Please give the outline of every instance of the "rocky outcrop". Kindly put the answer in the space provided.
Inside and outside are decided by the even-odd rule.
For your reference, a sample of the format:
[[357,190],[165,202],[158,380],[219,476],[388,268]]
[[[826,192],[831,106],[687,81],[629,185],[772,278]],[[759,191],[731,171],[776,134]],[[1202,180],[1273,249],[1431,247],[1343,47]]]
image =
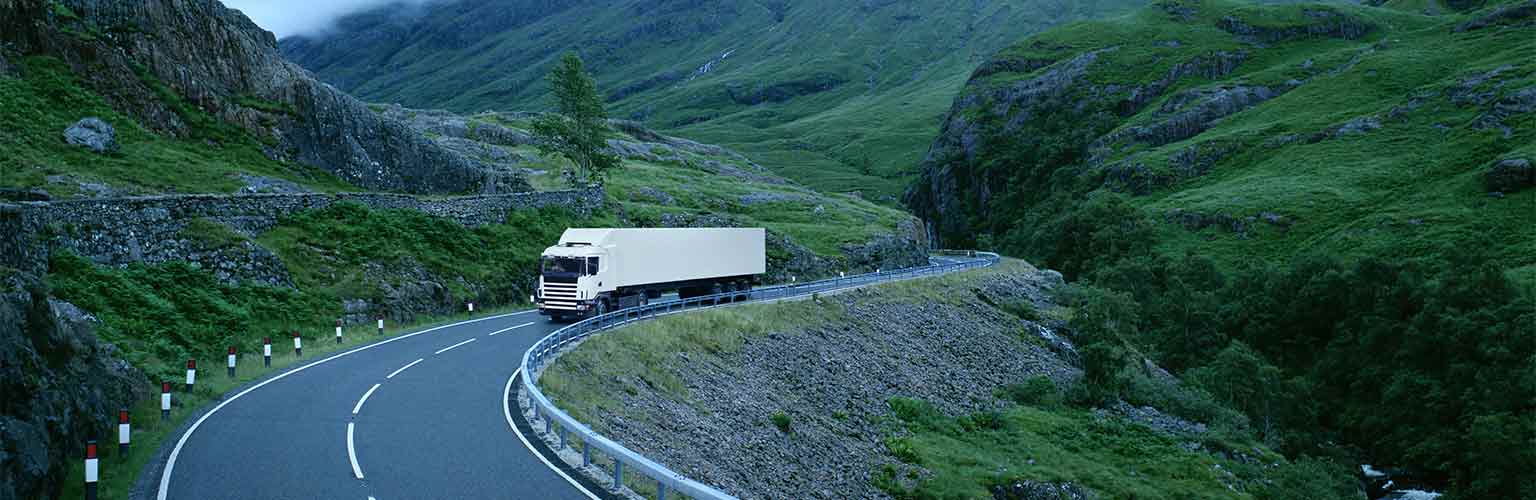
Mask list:
[[1536,0],[1525,0],[1527,1],[1503,6],[1491,12],[1468,21],[1457,26],[1455,31],[1462,32],[1479,30],[1495,26],[1525,22],[1529,22],[1536,17]]
[[1486,190],[1490,192],[1513,193],[1532,187],[1536,187],[1536,167],[1533,167],[1530,160],[1523,158],[1513,158],[1500,161],[1488,168],[1483,177]]
[[526,183],[515,172],[499,171],[439,146],[402,123],[376,115],[365,104],[313,78],[310,74],[281,57],[274,36],[216,0],[3,0],[0,7],[7,15],[0,19],[0,41],[20,55],[45,55],[63,59],[76,69],[76,74],[114,107],[156,131],[181,136],[192,135],[198,126],[195,114],[204,112],[269,142],[268,155],[276,159],[298,161],[320,167],[356,185],[370,189],[424,193],[499,193],[526,190]]
[[1236,16],[1225,16],[1218,23],[1218,27],[1250,43],[1259,44],[1270,44],[1303,38],[1338,38],[1352,40],[1361,38],[1374,29],[1373,25],[1354,16],[1326,8],[1317,7],[1302,10],[1304,22],[1298,25],[1269,26],[1252,24]]
[[94,333],[95,319],[72,305],[47,298],[45,292],[34,284],[31,291],[22,291],[13,278],[9,283],[0,284],[0,365],[0,499],[39,498],[58,498],[68,470],[82,457],[88,439],[99,439],[102,447],[111,446],[108,432],[116,422],[117,411],[147,397],[151,382],[142,373],[115,357],[116,347],[97,339]]
[[98,118],[90,117],[81,120],[67,128],[63,134],[66,143],[85,147],[99,154],[109,154],[118,152],[120,147],[116,139],[116,131],[110,124]]

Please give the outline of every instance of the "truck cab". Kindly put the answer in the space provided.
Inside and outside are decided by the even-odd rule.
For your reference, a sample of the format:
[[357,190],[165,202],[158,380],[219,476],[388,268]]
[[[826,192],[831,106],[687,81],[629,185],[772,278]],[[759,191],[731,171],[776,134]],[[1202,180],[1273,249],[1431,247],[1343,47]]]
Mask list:
[[603,268],[608,255],[603,249],[584,243],[564,243],[547,249],[541,257],[538,301],[541,313],[553,316],[583,316],[605,312],[607,302],[602,300],[604,293],[614,290],[610,280],[604,280],[607,269]]

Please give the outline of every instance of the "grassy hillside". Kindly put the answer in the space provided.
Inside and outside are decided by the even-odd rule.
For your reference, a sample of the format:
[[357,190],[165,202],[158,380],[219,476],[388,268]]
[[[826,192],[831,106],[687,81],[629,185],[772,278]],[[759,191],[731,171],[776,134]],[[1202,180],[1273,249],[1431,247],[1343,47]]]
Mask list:
[[[623,219],[643,228],[701,221],[712,221],[767,228],[775,234],[784,235],[822,257],[841,259],[846,245],[861,245],[880,237],[897,233],[911,216],[855,195],[818,192],[779,176],[748,157],[728,149],[661,135],[632,123],[620,123],[611,140],[622,142],[623,167],[611,173],[605,184],[611,199],[623,209]],[[570,165],[565,159],[541,156],[535,147],[520,139],[497,145],[495,137],[530,137],[531,116],[526,114],[485,113],[462,117],[441,112],[397,109],[385,112],[403,116],[439,141],[489,162],[510,160],[507,168],[523,169],[536,189],[555,190],[570,188],[559,173]],[[485,139],[471,147],[458,146],[465,140]]]
[[1144,3],[1136,0],[966,2],[950,0],[903,2],[830,2],[801,0],[693,2],[630,0],[551,4],[521,0],[443,2],[415,11],[390,8],[351,17],[321,38],[283,40],[284,54],[340,87],[368,100],[465,111],[547,109],[544,75],[562,51],[579,51],[612,101],[616,116],[641,120],[655,128],[741,150],[784,175],[824,191],[859,191],[890,202],[905,183],[935,130],[934,125],[969,71],[996,50],[1024,35],[1058,23],[1101,15]]
[[1104,346],[1102,359],[1084,361],[1107,394],[1123,392],[1124,351],[1138,349],[1262,423],[1263,439],[1288,453],[1343,454],[1422,470],[1429,481],[1465,498],[1528,498],[1536,489],[1528,479],[1536,454],[1517,449],[1536,437],[1536,329],[1536,230],[1536,180],[1528,166],[1536,152],[1536,5],[1522,1],[1433,3],[1386,1],[1382,7],[1309,4],[1269,8],[1240,2],[1168,0],[1128,17],[1066,26],[1025,39],[988,63],[1001,71],[978,71],[952,107],[921,178],[906,195],[908,204],[936,225],[946,246],[976,244],[1026,256],[1103,290],[1081,301],[1102,306],[1104,323],[1083,325]]
[[[925,215],[946,222],[942,235],[957,245],[984,237],[1013,248],[1029,247],[1031,239],[1051,239],[1043,222],[1095,191],[1117,194],[1158,220],[1159,250],[1172,256],[1194,249],[1228,263],[1254,258],[1279,259],[1312,249],[1355,255],[1423,255],[1469,245],[1485,248],[1516,275],[1536,276],[1536,236],[1527,225],[1536,190],[1489,196],[1483,174],[1500,160],[1532,158],[1536,129],[1530,94],[1536,82],[1535,40],[1529,18],[1469,31],[1458,27],[1498,9],[1494,5],[1471,13],[1432,16],[1386,8],[1308,7],[1260,7],[1228,2],[1160,2],[1160,6],[1120,20],[1076,24],[1038,35],[999,53],[997,62],[1016,62],[1029,71],[1002,71],[974,79],[957,104],[928,176],[987,178],[994,196],[983,201],[980,189],[963,187],[958,206],[941,215],[933,208],[947,195],[919,184],[909,199]],[[1044,81],[1087,54],[1093,62],[1051,101],[1016,102],[1011,110],[989,100],[1027,82]],[[962,137],[975,137],[983,144],[968,151],[952,147]]]
[[[16,61],[18,76],[0,75],[0,120],[7,124],[6,133],[0,136],[0,188],[41,189],[56,197],[89,197],[115,194],[202,193],[230,193],[248,184],[241,174],[288,181],[315,191],[338,191],[351,189],[346,183],[324,171],[296,163],[273,161],[262,153],[264,145],[236,127],[215,120],[162,85],[152,85],[191,131],[188,137],[168,137],[146,129],[133,118],[113,110],[102,98],[85,87],[65,63],[49,57],[35,56]],[[99,117],[115,127],[120,152],[102,156],[79,146],[65,144],[63,131],[84,117]],[[119,75],[125,78],[154,79],[146,75]]]

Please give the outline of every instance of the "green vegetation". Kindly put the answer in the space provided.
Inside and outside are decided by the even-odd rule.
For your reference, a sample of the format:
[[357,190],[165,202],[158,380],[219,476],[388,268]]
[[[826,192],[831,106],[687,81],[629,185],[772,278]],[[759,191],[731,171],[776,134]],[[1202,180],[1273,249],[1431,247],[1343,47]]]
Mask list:
[[[928,473],[910,489],[899,486],[897,468],[889,466],[876,474],[876,483],[893,496],[902,499],[992,498],[990,488],[1026,481],[1055,483],[1070,482],[1090,489],[1107,498],[1165,499],[1184,498],[1258,498],[1242,490],[1248,483],[1259,483],[1274,472],[1265,470],[1268,464],[1285,462],[1283,458],[1269,452],[1243,460],[1181,446],[1182,440],[1115,418],[1102,418],[1085,409],[1049,409],[1019,405],[1000,412],[986,412],[954,418],[944,416],[926,402],[893,397],[890,403],[899,428],[908,437],[887,439],[887,448],[902,462],[922,466]],[[1332,466],[1330,486],[1349,485],[1349,475]],[[1313,498],[1350,498],[1351,486],[1340,495]],[[1230,451],[1253,454],[1249,448]],[[1228,484],[1240,487],[1230,491]]]
[[[745,226],[764,227],[777,235],[785,235],[823,257],[841,258],[843,245],[865,243],[879,236],[892,234],[909,215],[853,195],[825,194],[789,182],[757,167],[743,157],[702,148],[699,152],[655,145],[649,151],[660,158],[655,160],[624,158],[622,168],[610,170],[604,183],[610,199],[622,207],[625,218],[639,226],[659,226],[665,215],[689,217],[726,217]],[[532,146],[523,146],[509,149],[534,160],[521,166],[547,172],[529,177],[530,183],[540,190],[568,189],[568,183],[553,173],[568,167],[567,162],[546,156]],[[492,124],[523,132],[532,131],[532,120],[507,118],[499,114],[469,116],[469,124]],[[647,131],[615,131],[609,138],[638,143],[646,142]],[[770,253],[770,267],[781,265],[790,256]]]
[[[91,312],[102,321],[98,336],[119,346],[124,359],[155,377],[174,377],[185,359],[214,357],[232,344],[244,351],[257,349],[263,337],[285,338],[292,332],[324,332],[338,315],[342,299],[368,299],[381,303],[384,281],[410,276],[437,280],[449,289],[448,303],[456,304],[472,298],[487,308],[525,303],[531,289],[536,259],[542,249],[568,226],[612,223],[601,217],[582,217],[557,209],[509,212],[508,223],[470,228],[412,211],[372,211],[355,204],[343,203],[324,209],[293,214],[256,241],[278,255],[292,274],[297,288],[221,283],[211,273],[187,263],[134,264],[122,269],[105,268],[67,253],[55,256],[47,279],[56,296]],[[215,248],[247,241],[218,223],[195,219],[182,233]],[[382,266],[392,272],[367,271],[372,266]]]
[[[1050,0],[980,3],[951,0],[865,3],[726,0],[705,5],[680,5],[644,0],[558,5],[518,0],[455,8],[428,8],[421,17],[403,21],[385,8],[353,17],[346,28],[323,39],[284,39],[284,53],[330,82],[345,82],[348,91],[367,100],[462,111],[548,109],[547,90],[538,77],[557,64],[563,51],[579,50],[610,98],[615,116],[635,119],[679,135],[740,150],[781,174],[825,192],[861,191],[871,199],[890,204],[908,181],[937,129],[941,116],[978,62],[1021,36],[1061,23],[1115,12],[1141,3],[1128,0],[1059,1]],[[435,34],[452,32],[461,38],[465,19],[501,19],[507,9],[526,13],[518,20],[477,32],[460,45],[446,47]],[[386,40],[365,36],[372,28],[408,22],[410,37]]]
[[[132,194],[173,192],[232,193],[244,185],[240,173],[289,180],[317,191],[347,190],[349,185],[327,173],[307,166],[273,161],[262,154],[259,142],[237,128],[213,118],[143,72],[139,75],[157,94],[158,98],[188,125],[188,138],[172,137],[146,129],[134,119],[113,110],[104,99],[81,83],[62,60],[36,56],[16,61],[22,72],[20,77],[0,77],[0,121],[7,124],[6,134],[0,134],[0,187],[29,189],[41,188],[58,197],[93,196],[79,184],[101,184],[118,191]],[[82,118],[96,116],[108,122],[116,129],[120,152],[105,156],[64,142],[63,131]],[[63,182],[49,182],[50,176],[64,176]]]
[[[1530,231],[1536,189],[1489,197],[1481,173],[1503,158],[1532,158],[1536,116],[1516,103],[1536,85],[1536,24],[1516,20],[1485,29],[1459,30],[1457,26],[1515,2],[1489,2],[1463,14],[1429,16],[1401,1],[1388,8],[1311,5],[1268,7],[1212,0],[1166,1],[1127,18],[1075,24],[1029,38],[999,54],[999,61],[1040,61],[975,81],[966,95],[980,95],[1063,67],[1059,63],[1105,47],[1077,84],[1036,104],[1029,121],[1004,133],[1007,116],[992,115],[985,100],[962,111],[989,135],[973,161],[958,157],[941,162],[959,182],[969,230],[944,235],[947,245],[981,244],[1034,260],[1088,285],[1061,298],[1075,313],[1069,322],[1085,364],[1085,399],[1160,400],[1159,408],[1248,433],[1290,456],[1313,455],[1414,467],[1446,475],[1457,498],[1520,498],[1536,496],[1530,477],[1536,454],[1518,444],[1536,441],[1536,272],[1536,232]],[[1231,105],[1219,120],[1177,123],[1175,115],[1210,95],[1259,87],[1273,94],[1266,100]],[[1138,368],[1147,356],[1186,380],[1177,391],[1152,390]],[[1212,69],[1219,55],[1240,55],[1230,75]],[[1170,85],[1136,106],[1131,91]],[[979,204],[975,179],[989,183],[990,203]],[[1202,69],[1182,78],[1165,80],[1177,65]],[[1237,408],[1240,419],[1214,409]]]
[[792,420],[790,416],[781,410],[774,413],[769,417],[774,426],[780,430],[780,432],[787,434],[791,432],[791,428]]
[[552,92],[556,96],[557,113],[541,115],[534,119],[531,127],[535,137],[539,138],[538,150],[546,156],[558,153],[575,165],[575,171],[563,176],[578,186],[603,181],[610,171],[622,166],[619,157],[607,151],[606,137],[613,132],[607,123],[608,115],[595,82],[585,69],[581,58],[574,53],[567,53],[548,77]]

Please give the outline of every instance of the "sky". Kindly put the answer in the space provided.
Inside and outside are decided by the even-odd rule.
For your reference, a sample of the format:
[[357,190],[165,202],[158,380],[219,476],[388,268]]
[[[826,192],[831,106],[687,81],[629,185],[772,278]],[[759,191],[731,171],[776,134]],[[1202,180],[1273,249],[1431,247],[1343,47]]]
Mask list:
[[220,0],[228,7],[240,10],[262,27],[273,32],[280,38],[301,34],[308,35],[322,34],[326,30],[340,17],[382,5],[395,3],[416,4],[426,3],[435,0]]

